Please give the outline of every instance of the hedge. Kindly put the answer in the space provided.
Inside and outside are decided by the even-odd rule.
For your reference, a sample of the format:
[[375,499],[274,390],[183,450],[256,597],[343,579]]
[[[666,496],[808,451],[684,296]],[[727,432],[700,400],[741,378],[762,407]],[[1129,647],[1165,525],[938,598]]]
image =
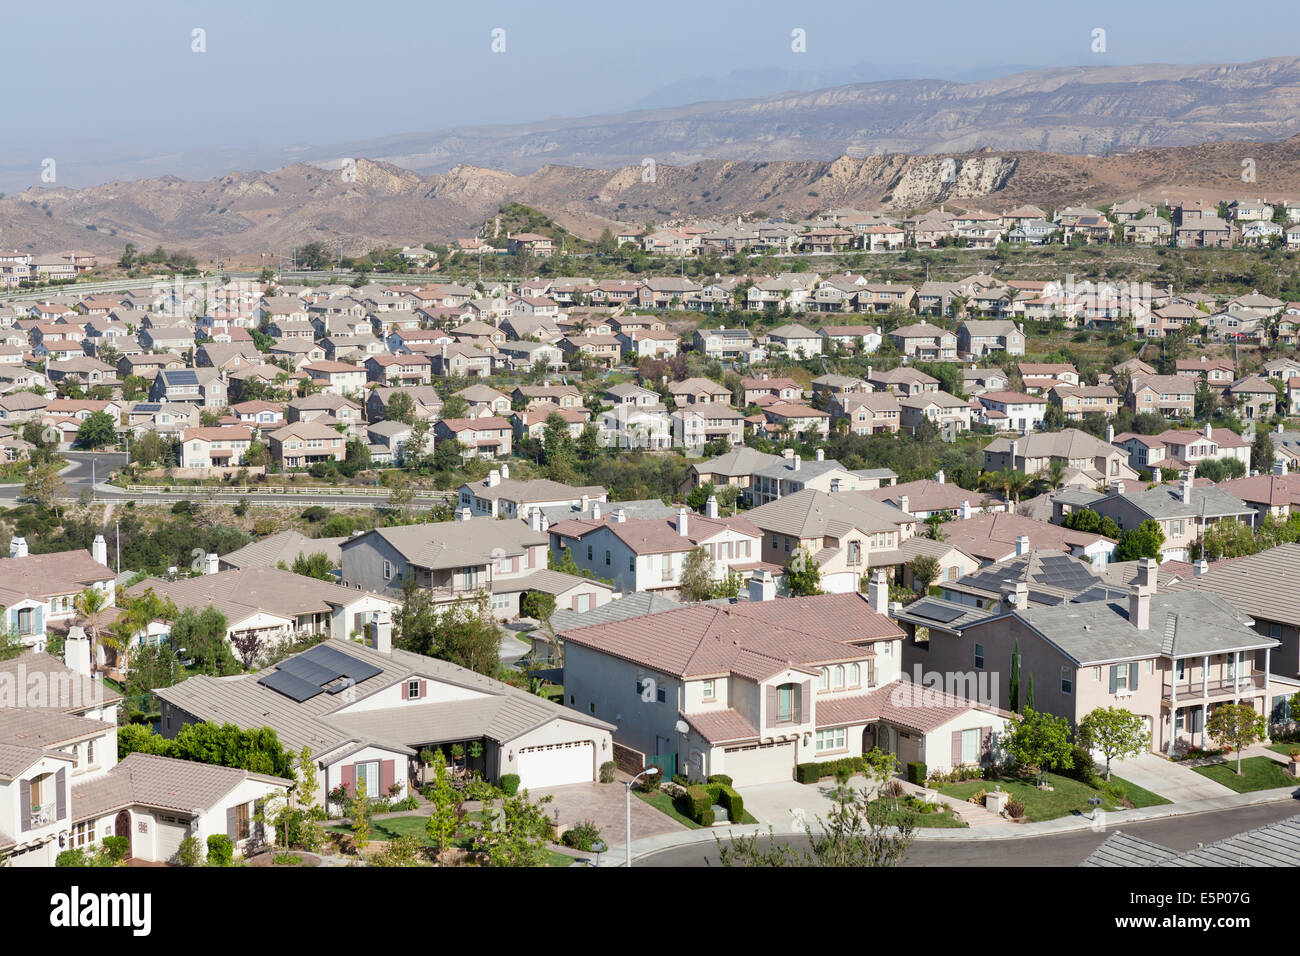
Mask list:
[[679,812],[691,820],[704,826],[711,826],[716,817],[711,807],[716,804],[726,808],[730,821],[738,823],[744,816],[744,801],[740,794],[729,785],[719,782],[710,782],[703,785],[697,784],[690,786],[685,793],[674,802]]
[[518,790],[520,780],[520,776],[516,774],[505,774],[500,777],[499,784],[500,789],[506,796],[514,796]]
[[927,778],[927,768],[925,762],[909,762],[907,765],[907,780],[912,783],[921,786],[925,785]]
[[729,785],[720,782],[707,784],[706,789],[710,795],[712,802],[720,805],[727,809],[729,820],[734,823],[743,819],[744,811],[743,799],[739,793]]
[[862,773],[870,769],[871,765],[865,756],[854,756],[828,761],[803,763],[796,765],[796,780],[801,783],[812,784],[825,777],[834,777],[839,769],[847,770],[852,774]]
[[212,834],[207,839],[208,852],[207,856],[209,865],[218,866],[226,866],[230,864],[233,858],[234,842],[227,834]]
[[707,783],[717,783],[724,784],[728,786],[733,786],[733,779],[729,776],[725,774],[714,774],[707,777]]

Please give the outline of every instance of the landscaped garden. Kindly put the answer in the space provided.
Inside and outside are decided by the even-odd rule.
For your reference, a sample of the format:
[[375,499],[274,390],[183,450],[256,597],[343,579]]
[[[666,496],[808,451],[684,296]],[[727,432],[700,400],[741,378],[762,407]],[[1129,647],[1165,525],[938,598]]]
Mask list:
[[1239,793],[1286,787],[1296,788],[1300,783],[1288,774],[1284,765],[1267,757],[1258,756],[1241,759],[1241,774],[1236,773],[1236,760],[1192,768],[1198,773]]
[[997,787],[1009,794],[1008,816],[1027,821],[1045,821],[1068,815],[1091,815],[1093,808],[1088,799],[1096,797],[1102,800],[1099,809],[1110,812],[1126,809],[1166,804],[1170,801],[1120,778],[1114,776],[1108,783],[1100,780],[1100,786],[1092,786],[1079,780],[1053,773],[1046,773],[1046,780],[1050,790],[1039,789],[1035,777],[1003,775],[992,778],[941,785],[939,791],[943,796],[959,800],[967,800],[979,793],[990,793]]

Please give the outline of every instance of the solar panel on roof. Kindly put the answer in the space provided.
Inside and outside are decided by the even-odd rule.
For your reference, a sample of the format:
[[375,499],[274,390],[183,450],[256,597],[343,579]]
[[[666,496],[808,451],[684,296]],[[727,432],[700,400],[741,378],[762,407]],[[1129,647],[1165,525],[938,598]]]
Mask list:
[[942,623],[948,623],[966,614],[966,609],[944,605],[921,602],[908,610],[912,614]]
[[323,666],[304,657],[300,656],[285,661],[278,665],[278,669],[319,687],[343,675],[329,667]]
[[257,680],[259,684],[263,685],[297,702],[304,702],[322,693],[321,687],[283,670],[277,670]]
[[169,373],[169,380],[172,384],[183,385],[198,385],[198,380],[196,372],[192,370],[176,370]]
[[334,648],[323,645],[318,645],[299,655],[297,659],[305,659],[334,671],[334,677],[344,676],[360,681],[382,673],[382,669],[353,657]]

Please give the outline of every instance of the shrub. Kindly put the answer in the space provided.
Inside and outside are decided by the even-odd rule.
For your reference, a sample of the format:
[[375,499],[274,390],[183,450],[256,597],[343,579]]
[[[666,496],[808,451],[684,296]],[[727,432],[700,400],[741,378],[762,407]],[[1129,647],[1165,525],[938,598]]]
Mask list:
[[273,856],[273,863],[277,866],[301,866],[303,862],[303,858],[297,855],[288,853],[278,853]]
[[[474,800],[486,803],[499,799],[503,795],[501,789],[487,781],[480,779],[474,779],[467,784],[464,791],[464,799],[469,800]],[[519,780],[516,775],[516,785]],[[505,778],[503,776],[502,781],[504,785]]]
[[197,837],[187,836],[181,842],[178,848],[176,856],[177,862],[183,867],[198,867],[204,865],[204,856],[203,845]]
[[112,836],[103,839],[101,852],[114,864],[124,861],[128,855],[130,847],[129,838],[125,836]]
[[927,772],[926,764],[922,762],[909,762],[907,765],[907,780],[916,785],[924,785],[927,776]]
[[602,763],[599,769],[599,778],[600,782],[606,784],[615,782],[616,770],[616,765],[614,761],[607,761]]
[[563,840],[564,845],[587,852],[591,851],[593,845],[602,839],[601,832],[591,819],[587,819],[564,833]]
[[733,786],[733,779],[729,776],[725,774],[714,774],[707,777],[707,783],[719,783],[728,786]]
[[712,809],[710,808],[703,813],[697,822],[702,826],[707,827],[713,826],[715,821],[715,815]]
[[1026,808],[1023,802],[1013,797],[1009,797],[1005,807],[1008,817],[1014,819],[1018,819],[1024,816]]
[[700,822],[703,814],[711,808],[713,801],[711,794],[703,785],[693,785],[688,787],[684,796],[679,799],[678,808],[683,815],[696,822]]
[[233,859],[234,841],[226,834],[214,834],[207,837],[208,859],[208,865],[222,867],[230,865]]
[[968,802],[981,806],[983,806],[988,792],[983,788],[981,788],[976,791],[968,798]]
[[501,776],[499,782],[500,790],[507,796],[511,796],[515,795],[519,788],[520,778],[518,774],[506,774]]
[[1076,742],[1073,747],[1073,767],[1059,771],[1063,775],[1076,780],[1094,788],[1098,786],[1099,779],[1091,753],[1087,748]]
[[729,785],[720,783],[710,783],[705,788],[709,795],[711,802],[722,806],[727,809],[729,818],[733,822],[738,822],[743,819],[744,811],[743,799],[739,793]]
[[55,867],[86,867],[87,863],[84,851],[79,848],[75,848],[62,851],[57,855]]

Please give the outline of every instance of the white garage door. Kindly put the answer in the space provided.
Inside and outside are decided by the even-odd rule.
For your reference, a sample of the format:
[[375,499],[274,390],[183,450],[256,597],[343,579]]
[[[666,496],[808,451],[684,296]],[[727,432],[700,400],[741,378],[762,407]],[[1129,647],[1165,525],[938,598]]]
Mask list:
[[184,823],[180,822],[178,818],[161,815],[155,818],[155,852],[154,859],[158,862],[166,862],[171,860],[176,854],[179,849],[181,841],[189,834],[189,827]]
[[736,788],[750,785],[789,781],[793,779],[794,767],[794,742],[758,745],[725,750],[723,764],[721,772],[731,777]]
[[520,787],[534,789],[583,782],[589,782],[595,779],[593,742],[589,741],[574,741],[520,749],[517,762]]

